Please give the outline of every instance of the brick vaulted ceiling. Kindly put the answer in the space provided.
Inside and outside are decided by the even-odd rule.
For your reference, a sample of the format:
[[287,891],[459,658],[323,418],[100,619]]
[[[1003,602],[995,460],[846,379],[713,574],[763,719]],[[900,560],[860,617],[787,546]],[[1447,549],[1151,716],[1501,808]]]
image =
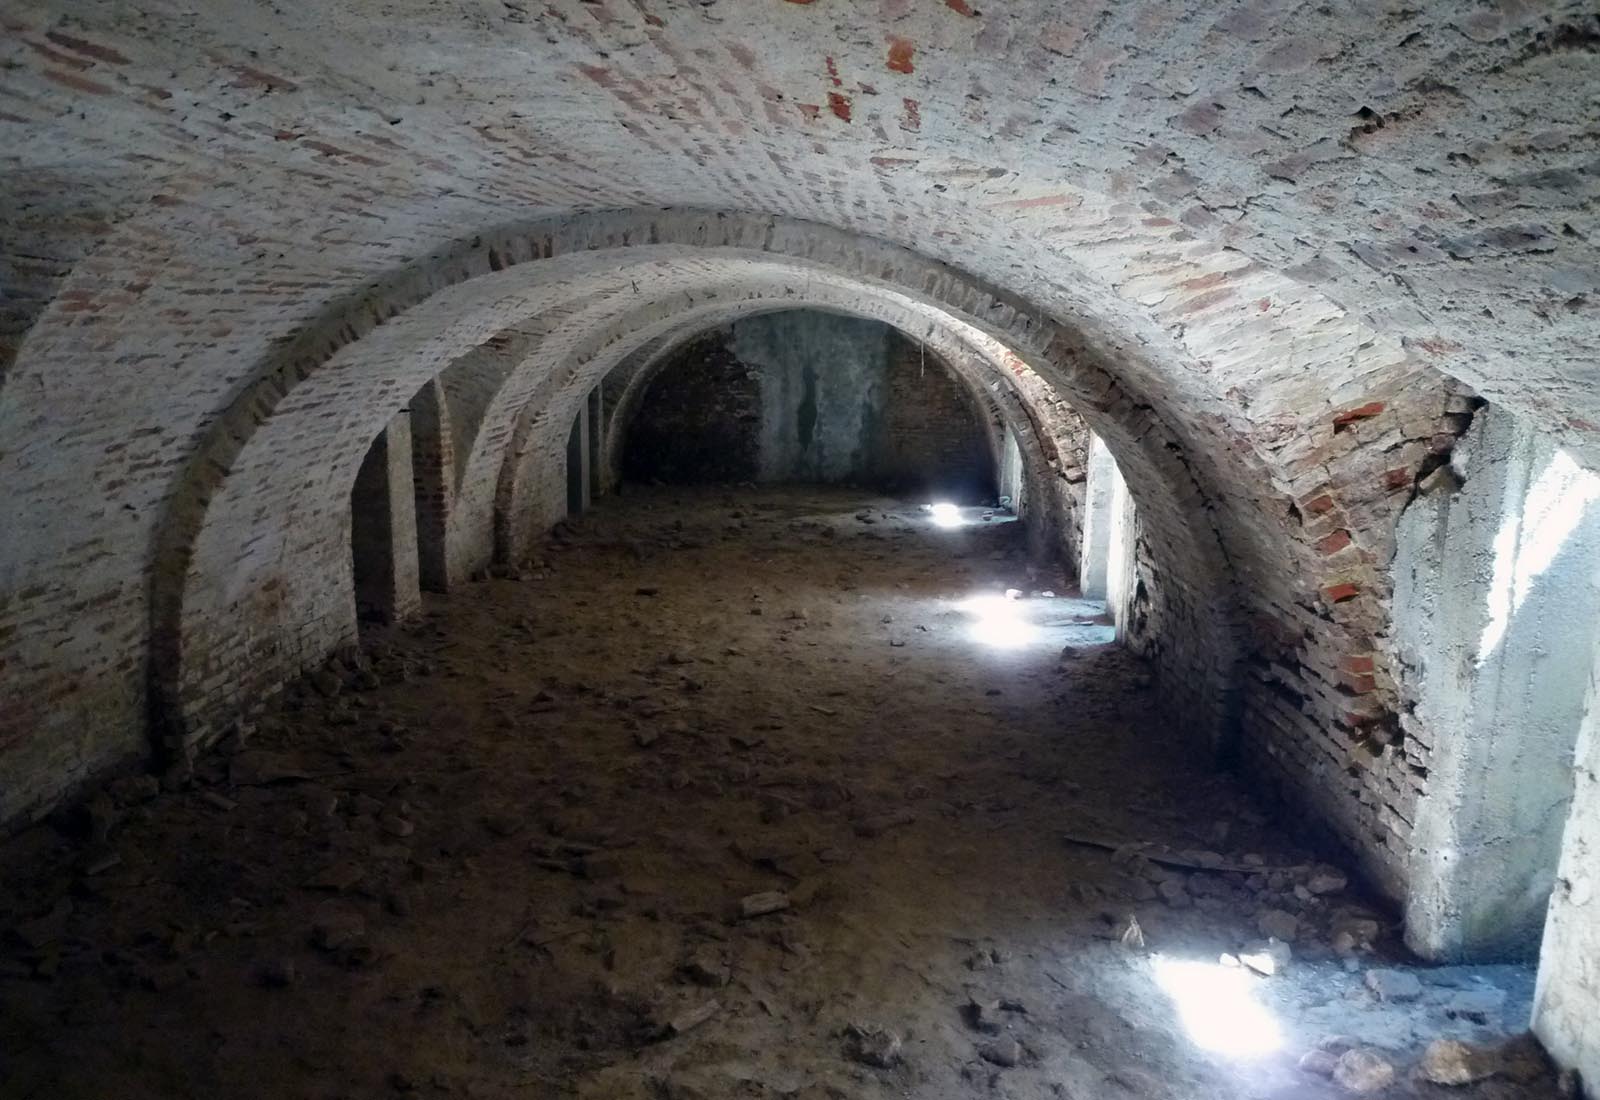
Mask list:
[[[254,260],[317,281],[324,296],[481,229],[559,209],[667,205],[783,214],[880,236],[977,274],[1060,316],[1083,315],[1161,360],[1163,387],[1205,386],[1238,410],[1309,370],[1359,374],[1363,344],[1403,349],[1504,403],[1535,413],[1581,446],[1600,433],[1600,393],[1594,360],[1600,170],[1598,22],[1584,4],[1101,4],[892,0],[695,0],[247,3],[23,3],[7,4],[0,123],[7,244],[16,251],[11,342],[69,264],[120,235],[142,242],[151,263],[202,269]],[[1340,326],[1361,332],[1353,346],[1329,334]]]

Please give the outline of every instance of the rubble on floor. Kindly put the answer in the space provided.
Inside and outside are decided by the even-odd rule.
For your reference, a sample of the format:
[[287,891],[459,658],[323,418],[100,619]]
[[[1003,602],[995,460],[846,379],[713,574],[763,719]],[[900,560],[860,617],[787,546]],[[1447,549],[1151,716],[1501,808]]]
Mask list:
[[633,492],[563,529],[534,562],[428,602],[426,615],[327,663],[188,767],[111,782],[74,810],[6,842],[0,916],[0,1094],[22,1096],[784,1097],[1237,1098],[1561,1096],[1568,1089],[1520,1032],[1532,991],[1526,968],[1415,968],[1398,945],[1393,914],[1201,762],[1178,722],[1161,715],[1140,663],[1107,644],[1091,607],[1061,614],[1026,644],[995,646],[973,635],[967,597],[1015,589],[1020,607],[1075,607],[1066,578],[1025,560],[1018,526],[1001,520],[938,530],[917,505],[820,491]]

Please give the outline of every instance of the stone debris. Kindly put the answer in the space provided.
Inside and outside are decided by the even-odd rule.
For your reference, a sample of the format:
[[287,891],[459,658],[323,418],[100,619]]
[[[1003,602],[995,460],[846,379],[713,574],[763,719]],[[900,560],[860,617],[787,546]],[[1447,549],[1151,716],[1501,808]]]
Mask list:
[[1316,869],[1305,883],[1305,888],[1310,894],[1320,896],[1344,891],[1348,884],[1348,878],[1344,873],[1330,867],[1321,867]]
[[730,967],[720,955],[707,949],[702,949],[697,951],[679,967],[679,971],[687,980],[695,984],[715,988],[727,985],[731,977]]
[[1291,944],[1296,940],[1300,929],[1300,921],[1295,915],[1282,909],[1268,909],[1257,915],[1257,927],[1262,936]]
[[892,1068],[901,1062],[903,1057],[903,1039],[893,1031],[875,1024],[853,1023],[847,1026],[845,1048],[847,1056],[856,1061],[873,1068],[886,1069]]
[[1499,1060],[1494,1053],[1457,1040],[1441,1039],[1428,1044],[1418,1069],[1422,1077],[1433,1083],[1446,1086],[1463,1086],[1489,1078],[1498,1071]]
[[1395,1067],[1389,1060],[1372,1050],[1358,1048],[1347,1051],[1339,1057],[1332,1074],[1333,1080],[1348,1091],[1359,1094],[1366,1094],[1380,1091],[1392,1085],[1398,1076]]
[[994,1065],[1008,1068],[1017,1066],[1022,1058],[1022,1046],[1014,1037],[1005,1037],[982,1044],[978,1049],[979,1058]]
[[1293,951],[1289,944],[1272,937],[1265,943],[1251,946],[1240,951],[1238,961],[1247,968],[1263,976],[1270,977],[1283,973],[1287,968],[1293,956]]
[[1004,1025],[1000,1014],[1002,1010],[1000,1000],[983,1000],[973,997],[962,1007],[962,1013],[968,1024],[976,1030],[991,1034],[997,1034],[1002,1030]]
[[1369,918],[1344,915],[1335,919],[1330,930],[1330,945],[1336,953],[1345,956],[1369,950],[1377,939],[1381,929],[1378,922]]
[[1340,1056],[1329,1051],[1320,1049],[1313,1049],[1304,1053],[1298,1061],[1297,1066],[1303,1072],[1327,1078],[1332,1077],[1339,1063]]
[[738,904],[740,917],[749,919],[787,910],[790,906],[790,898],[785,892],[773,890],[756,893],[741,898]]
[[[515,1084],[528,1093],[659,1100],[865,1095],[876,1083],[896,1095],[1040,1097],[1069,1074],[1076,1044],[1172,1011],[1140,957],[1149,940],[1170,958],[1216,958],[1217,943],[1240,946],[1224,960],[1272,981],[1255,992],[1289,1017],[1326,981],[1333,1011],[1368,1015],[1364,1039],[1395,1043],[1420,1090],[1479,1071],[1473,1059],[1411,1049],[1421,1021],[1500,1024],[1508,994],[1442,975],[1412,1007],[1384,1008],[1328,959],[1330,947],[1354,961],[1388,927],[1337,870],[1310,861],[1225,780],[1191,779],[1171,790],[1088,738],[1062,754],[1054,730],[1027,716],[1037,691],[1062,692],[1074,718],[1104,712],[1120,733],[1124,654],[1086,647],[1083,684],[1058,685],[1053,651],[1039,653],[1039,678],[919,663],[923,641],[937,660],[964,623],[894,616],[919,650],[881,651],[880,605],[869,602],[845,635],[825,633],[864,592],[829,598],[771,588],[766,619],[735,614],[678,623],[680,574],[664,575],[661,601],[631,601],[632,581],[601,573],[580,584],[594,611],[596,586],[620,585],[622,649],[602,672],[585,656],[599,633],[572,621],[572,644],[550,642],[572,617],[541,606],[528,627],[461,637],[402,627],[376,672],[390,686],[401,663],[433,682],[407,689],[354,691],[360,667],[344,662],[338,694],[291,689],[284,710],[261,715],[249,741],[197,754],[183,784],[149,798],[149,783],[109,784],[42,849],[68,860],[16,895],[0,921],[0,1002],[51,1004],[58,1015],[105,982],[136,1011],[145,991],[174,989],[199,1019],[184,1041],[203,1059],[235,1049],[326,1035],[338,1069],[295,1070],[290,1095],[374,1095],[403,1080],[407,1095],[495,1096]],[[870,651],[908,678],[926,672],[931,720],[902,723],[878,713],[874,682],[833,655],[757,703],[746,694],[776,645],[798,648],[812,641]],[[1108,1094],[1159,1097],[1204,1069],[1187,1044],[1128,1043],[1095,1052]],[[1371,1088],[1385,1073],[1337,1039],[1299,1057],[1307,1096]],[[387,1019],[392,1011],[407,1035],[375,1064],[337,1034],[341,1019]],[[1060,933],[1050,949],[995,917],[1010,907]],[[81,879],[84,855],[116,842],[129,867]],[[838,1032],[820,1052],[805,1043],[816,1027],[874,1018]],[[463,1027],[493,1056],[455,1060]],[[682,670],[702,673],[706,690],[689,697],[677,691]],[[803,599],[810,620],[778,620]]]
[[394,837],[403,838],[411,836],[415,830],[414,823],[396,814],[391,813],[380,816],[378,820],[379,827],[386,833]]
[[360,913],[342,910],[332,910],[320,914],[312,928],[312,942],[318,947],[327,951],[336,951],[351,945],[366,935],[366,922]]
[[667,1022],[664,1029],[665,1036],[670,1037],[681,1036],[701,1026],[719,1013],[722,1007],[719,1001],[711,1000],[688,1007],[674,1014]]
[[1404,971],[1389,969],[1372,969],[1367,972],[1364,979],[1367,989],[1381,1001],[1401,1003],[1416,1001],[1422,996],[1423,990],[1421,983],[1414,975]]

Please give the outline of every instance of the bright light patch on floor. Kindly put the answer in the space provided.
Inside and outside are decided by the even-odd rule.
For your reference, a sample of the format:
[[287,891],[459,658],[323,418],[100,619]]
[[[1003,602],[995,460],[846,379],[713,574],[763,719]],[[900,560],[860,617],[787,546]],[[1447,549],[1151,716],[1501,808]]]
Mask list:
[[938,502],[931,504],[930,509],[933,523],[937,526],[945,528],[959,527],[964,523],[959,506],[948,502]]
[[1173,959],[1157,956],[1152,959],[1153,974],[1159,987],[1173,1000],[1179,1019],[1191,1040],[1202,1049],[1230,1057],[1245,1058],[1261,1056],[1280,1049],[1284,1039],[1275,1017],[1254,999],[1254,987],[1259,980],[1244,969],[1200,961]]
[[978,595],[964,600],[958,606],[973,617],[970,635],[974,641],[996,648],[1017,648],[1035,641],[1041,634],[1041,629],[1029,620],[1027,604],[1020,600],[1000,595]]
[[1581,468],[1567,453],[1558,450],[1550,463],[1534,482],[1520,511],[1507,516],[1495,538],[1493,576],[1488,598],[1490,619],[1479,641],[1478,663],[1485,662],[1503,638],[1512,619],[1532,589],[1534,581],[1552,566],[1563,545],[1576,529],[1588,508],[1600,499],[1600,477]]

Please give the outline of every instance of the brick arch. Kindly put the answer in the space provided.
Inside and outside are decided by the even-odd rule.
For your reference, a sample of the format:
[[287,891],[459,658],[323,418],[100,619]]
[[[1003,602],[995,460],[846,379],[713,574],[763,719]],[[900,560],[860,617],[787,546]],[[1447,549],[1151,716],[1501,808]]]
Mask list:
[[[643,396],[660,372],[670,366],[673,356],[685,346],[709,330],[680,327],[631,351],[603,380],[613,397],[607,406],[612,409],[601,450],[601,483],[615,484],[620,478],[620,463],[629,425],[636,415]],[[985,419],[987,441],[992,451],[998,446],[998,435],[991,429],[996,422],[1009,426],[1026,427],[1019,417],[1025,410],[1009,386],[1005,386],[1003,399],[979,386],[975,388],[967,372],[957,367],[956,361],[947,363]],[[915,334],[899,330],[903,335],[924,345],[931,343]]]
[[[1215,533],[1204,516],[1208,502],[1182,458],[1181,446],[1167,434],[1149,406],[1131,400],[1112,377],[1072,356],[1070,347],[1054,345],[1064,358],[1052,361],[1042,349],[1010,345],[969,322],[953,318],[944,324],[957,336],[951,346],[966,346],[1005,376],[1028,382],[1036,398],[1058,393],[1072,402],[1092,402],[1082,415],[1105,438],[1128,475],[1152,545],[1152,555],[1172,570],[1168,579],[1184,591],[1172,621],[1177,639],[1158,635],[1136,640],[1136,644],[1159,657],[1167,653],[1187,670],[1190,680],[1169,685],[1175,695],[1190,698],[1199,733],[1218,747],[1227,734],[1229,680],[1235,644],[1230,584]],[[507,473],[502,474],[498,513],[503,517],[524,515],[531,502],[510,495],[515,486],[528,483],[527,471],[516,468],[542,457],[556,463],[563,430],[583,392],[635,346],[672,331],[675,323],[699,327],[723,314],[713,302],[701,317],[686,319],[682,312],[657,305],[642,306],[644,322],[653,326],[607,355],[600,368],[527,403],[543,419],[544,433],[531,432],[531,423],[509,449]],[[897,311],[894,307],[867,309],[860,303],[870,296],[864,286],[845,282],[839,308],[916,332],[928,315]],[[526,548],[511,531],[501,531],[502,554],[515,557]],[[771,307],[740,288],[731,309]],[[787,305],[816,304],[814,284],[806,297],[787,295]],[[602,345],[612,336],[588,333],[590,341]],[[583,364],[570,362],[561,368],[576,373]],[[547,523],[557,517],[552,509],[541,518]]]
[[[556,395],[543,395],[527,402],[519,414],[516,431],[506,449],[496,494],[496,541],[499,554],[514,559],[526,553],[530,536],[555,517],[550,508],[539,508],[537,492],[530,489],[540,468],[554,463],[563,440],[559,429],[576,412],[575,401],[641,348],[660,342],[676,344],[685,336],[744,316],[797,308],[817,308],[883,322],[904,333],[918,325],[928,343],[951,354],[972,349],[950,324],[878,299],[853,287],[828,290],[809,285],[803,294],[785,293],[776,299],[745,296],[733,302],[719,301],[715,295],[695,307],[662,317],[646,318],[635,328],[625,319],[595,342],[595,350],[573,355],[584,368],[579,379]],[[1029,471],[1042,478],[1042,467],[1055,450],[1050,439],[1049,450],[1030,433],[1026,441]],[[971,365],[958,369],[958,377],[968,384],[972,370],[984,370],[992,377],[1005,378],[976,352]],[[1017,429],[1029,432],[1033,420],[1018,409]]]
[[[206,524],[199,521],[216,508],[224,470],[233,472],[236,486],[270,467],[248,462],[247,450],[270,451],[253,428],[292,413],[315,410],[317,396],[362,394],[365,400],[346,403],[348,423],[324,411],[318,421],[336,437],[369,438],[358,411],[398,404],[442,365],[454,346],[482,341],[504,328],[504,316],[491,320],[462,310],[466,286],[481,294],[494,276],[513,273],[529,259],[555,251],[548,242],[523,245],[520,264],[507,264],[505,255],[488,245],[476,278],[471,263],[453,266],[456,282],[437,274],[400,282],[406,286],[440,286],[421,306],[402,311],[398,303],[364,303],[355,316],[336,328],[338,339],[312,341],[306,337],[237,402],[211,436],[176,502],[163,541],[185,565],[181,584],[174,584],[172,575],[159,576],[152,603],[157,681],[169,718],[177,716],[188,737],[203,737],[215,729],[216,718],[266,686],[250,674],[261,665],[249,648],[229,648],[234,639],[194,633],[195,589],[206,589],[216,607],[234,607],[242,575],[284,553],[285,548],[253,543],[232,559],[205,544]],[[935,297],[946,310],[951,299],[979,312],[965,321],[976,332],[1009,331],[1036,345],[1051,346],[1042,338],[1054,328],[999,300],[993,292],[966,284],[955,272],[892,249],[908,270],[881,263],[868,265],[876,274],[894,276],[921,287],[920,301]],[[280,665],[307,662],[326,650],[329,638],[342,636],[331,619],[343,618],[336,600],[333,612],[293,618],[293,636],[274,640]],[[1119,390],[1110,373],[1089,358],[1082,344],[1068,345],[1055,373],[1060,379],[1092,375],[1096,384],[1083,392],[1086,400],[1101,402],[1107,413],[1142,408]],[[406,368],[392,376],[340,369],[340,353],[359,342],[367,360],[397,355],[393,333],[418,327],[429,335],[422,346],[405,349]],[[310,530],[321,517],[308,499],[321,500],[325,514],[339,496],[327,489],[347,472],[345,461],[327,466],[334,474],[317,485],[295,485],[296,509],[286,513],[282,532]],[[1180,453],[1181,448],[1148,412],[1140,412],[1138,426],[1105,433],[1128,450],[1147,448],[1159,456]],[[571,253],[536,265],[542,277],[570,288],[581,275],[605,270],[613,261],[607,252]],[[1196,649],[1206,653],[1205,692],[1219,688],[1227,675],[1211,667],[1228,648],[1210,643],[1227,629],[1196,628],[1195,636],[1209,638]],[[1205,607],[1192,606],[1196,621],[1216,619],[1224,603],[1220,569],[1214,566]],[[1203,514],[1204,494],[1187,465],[1171,464],[1163,472],[1187,481],[1194,515]],[[235,698],[207,698],[205,685],[218,679],[243,683]],[[342,574],[341,564],[325,555],[307,554],[303,563],[334,578]],[[783,262],[817,274],[828,269],[785,254]],[[235,510],[248,498],[257,512],[261,503],[254,492],[234,490]],[[207,652],[205,666],[184,660],[185,645]],[[1197,547],[1187,523],[1172,525],[1192,552]],[[657,245],[643,250],[658,258],[676,245]],[[1145,464],[1153,485],[1162,460]],[[305,443],[304,431],[277,442]],[[307,341],[322,357],[306,359]],[[281,619],[282,592],[272,592]],[[1149,448],[1152,438],[1167,438],[1168,444]],[[1187,560],[1205,560],[1205,553],[1187,555]],[[715,250],[688,249],[702,257]],[[1208,557],[1216,564],[1220,556],[1213,548]],[[207,710],[214,715],[209,721],[198,716]],[[236,475],[254,468],[242,482]],[[356,341],[365,327],[368,338]],[[754,253],[745,263],[768,253]],[[862,283],[861,275],[844,278]]]
[[[1024,458],[1024,471],[1030,503],[1023,517],[1032,553],[1047,554],[1064,522],[1046,487],[1053,468],[1061,464],[1056,434],[1016,392],[1013,377],[985,360],[940,320],[929,321],[920,333],[900,327],[911,322],[909,316],[894,320],[872,314],[904,335],[936,349],[981,412],[986,434],[998,464],[1000,440],[993,428],[997,422],[1015,433]],[[685,317],[662,333],[652,335],[609,359],[613,364],[601,379],[616,395],[609,405],[612,411],[601,450],[602,480],[615,483],[626,432],[651,381],[670,363],[673,353],[707,330],[739,318],[797,308],[823,309],[852,316],[869,316],[853,309],[860,303],[808,302],[753,303],[704,316]],[[496,500],[496,545],[501,556],[516,557],[525,547],[511,527],[529,511],[524,495],[532,446],[528,441],[528,411],[539,408],[535,400],[519,416],[519,432],[508,449]],[[995,383],[992,390],[982,384],[983,379]]]
[[[1450,382],[1428,367],[1396,360],[1396,348],[1306,289],[1163,224],[1148,241],[1130,213],[1050,239],[1073,248],[1060,269],[1043,270],[1014,227],[992,226],[1019,262],[1009,267],[975,252],[970,262],[1028,298],[882,240],[794,219],[658,208],[560,217],[493,230],[348,289],[409,246],[404,235],[306,271],[306,280],[274,284],[270,308],[245,309],[232,327],[198,329],[204,310],[174,330],[179,343],[150,348],[140,321],[185,314],[189,293],[211,292],[222,267],[175,273],[129,304],[125,272],[150,266],[159,228],[146,218],[85,264],[29,333],[0,399],[0,423],[27,428],[0,465],[29,498],[65,493],[72,480],[104,483],[132,537],[90,538],[91,508],[72,510],[24,560],[6,563],[27,586],[4,620],[25,625],[39,658],[11,676],[0,734],[25,772],[46,756],[68,760],[74,774],[135,750],[143,707],[156,725],[182,702],[170,674],[181,652],[177,630],[193,543],[216,489],[262,418],[335,351],[439,291],[481,274],[553,256],[655,242],[746,247],[824,263],[941,299],[988,329],[1031,334],[1041,361],[1097,369],[1114,382],[1076,405],[1108,404],[1129,441],[1159,452],[1189,516],[1202,516],[1214,586],[1190,591],[1165,583],[1173,624],[1148,643],[1177,699],[1219,696],[1242,716],[1250,763],[1273,784],[1292,788],[1359,851],[1376,831],[1393,840],[1386,862],[1397,867],[1405,832],[1376,819],[1408,771],[1398,753],[1383,765],[1381,802],[1370,797],[1374,782],[1349,775],[1397,704],[1386,630],[1386,555],[1419,448],[1427,449]],[[116,348],[133,369],[87,379],[80,368],[89,339],[99,355]],[[71,392],[99,434],[79,434],[40,396]],[[186,205],[194,232],[226,236],[227,212]],[[1237,594],[1246,626],[1217,641],[1208,626]],[[149,398],[152,375],[185,391],[181,407]],[[1219,654],[1244,653],[1248,675],[1214,674]],[[75,683],[71,706],[41,705],[65,678]],[[41,572],[47,559],[82,579],[69,589]],[[21,805],[54,797],[68,781],[23,790]],[[1379,471],[1367,468],[1392,434],[1404,445]],[[105,427],[132,418],[142,428],[130,443]],[[117,309],[96,313],[102,291],[115,297]],[[1174,531],[1169,546],[1195,537]]]

